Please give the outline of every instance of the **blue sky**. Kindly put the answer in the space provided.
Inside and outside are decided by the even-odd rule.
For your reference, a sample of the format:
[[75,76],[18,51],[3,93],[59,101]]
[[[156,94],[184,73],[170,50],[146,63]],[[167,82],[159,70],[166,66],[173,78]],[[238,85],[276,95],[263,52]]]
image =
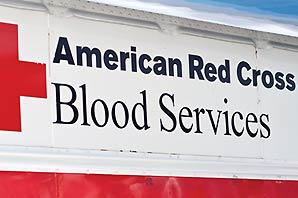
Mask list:
[[298,0],[135,0],[138,1],[153,3],[160,3],[165,5],[181,7],[181,6],[190,8],[194,10],[204,10],[212,8],[219,9],[220,11],[235,12],[241,12],[244,14],[246,13],[251,16],[259,16],[267,18],[271,18],[279,20],[280,19],[284,21],[288,20],[297,25],[298,23]]
[[221,24],[249,29],[286,35],[298,37],[298,0],[89,0],[102,3],[135,9],[185,18]]
[[265,13],[276,15],[286,15],[290,17],[297,18],[298,18],[298,0],[187,0],[190,2],[205,3],[213,5],[220,5],[228,7],[232,7],[238,9],[250,12]]

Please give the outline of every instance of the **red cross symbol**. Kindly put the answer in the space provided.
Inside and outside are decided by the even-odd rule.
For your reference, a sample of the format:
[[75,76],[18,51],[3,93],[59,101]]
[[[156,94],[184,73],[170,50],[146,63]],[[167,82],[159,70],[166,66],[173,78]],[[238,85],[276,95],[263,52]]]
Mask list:
[[12,131],[21,132],[21,123],[20,100],[20,96],[46,98],[46,65],[44,64],[30,62],[24,61],[20,61],[18,55],[18,26],[14,24],[0,23],[0,130]]

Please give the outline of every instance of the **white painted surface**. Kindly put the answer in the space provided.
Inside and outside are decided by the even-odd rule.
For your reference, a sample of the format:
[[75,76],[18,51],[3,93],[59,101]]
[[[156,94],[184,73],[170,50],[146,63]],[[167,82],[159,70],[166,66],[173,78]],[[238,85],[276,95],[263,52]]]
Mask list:
[[[297,179],[297,165],[298,157],[296,153],[298,136],[296,132],[297,91],[279,90],[275,88],[267,89],[260,87],[244,87],[237,82],[236,67],[240,61],[245,60],[254,68],[298,75],[297,62],[297,50],[273,45],[263,49],[256,49],[253,42],[237,41],[237,38],[211,38],[197,34],[179,31],[174,34],[168,34],[155,27],[146,27],[139,25],[128,25],[112,17],[108,20],[97,15],[97,21],[75,16],[63,16],[51,15],[46,12],[12,8],[1,6],[1,22],[14,23],[19,24],[19,41],[20,59],[36,62],[43,62],[47,64],[47,83],[48,99],[21,98],[23,133],[0,132],[1,155],[6,156],[5,161],[0,166],[5,170],[52,171],[163,175],[231,177],[270,178]],[[82,117],[73,125],[52,124],[56,120],[55,97],[55,89],[51,83],[67,83],[79,90],[79,86],[83,84],[87,86],[88,103],[97,98],[105,100],[110,108],[113,101],[122,100],[130,107],[141,100],[140,92],[147,89],[148,117],[150,128],[146,131],[138,131],[132,126],[131,121],[125,129],[119,130],[110,121],[105,128],[97,128],[90,120],[90,111],[88,117],[91,127],[81,126]],[[203,134],[185,133],[178,127],[172,134],[160,130],[160,118],[170,126],[169,118],[159,109],[158,101],[161,94],[164,93],[175,94],[175,107],[173,111],[177,115],[181,107],[187,106],[193,109],[202,107],[217,110],[240,111],[245,114],[253,112],[257,115],[265,113],[270,115],[271,136],[263,140],[258,133],[257,138],[252,138],[245,134],[241,137],[225,136],[224,121],[220,121],[217,136],[213,133],[210,122],[205,117],[202,121]],[[156,76],[152,74],[147,75],[137,72],[125,71],[117,69],[113,71],[103,68],[69,65],[64,60],[59,64],[53,63],[57,42],[60,36],[67,37],[75,60],[75,45],[96,47],[101,50],[112,49],[116,51],[130,51],[130,46],[136,46],[138,54],[144,53],[166,57],[177,57],[183,62],[183,77]],[[226,84],[189,79],[188,74],[188,54],[200,55],[207,62],[212,62],[216,65],[223,64],[225,59],[229,59],[231,67],[231,84]],[[26,161],[30,168],[24,168],[19,164]],[[76,105],[81,106],[81,97],[79,93]],[[223,102],[224,98],[228,98],[229,102],[226,106]],[[69,97],[65,91],[63,97]],[[196,122],[192,117],[191,122]],[[99,165],[104,161],[104,166]],[[68,117],[72,116],[70,111]]]

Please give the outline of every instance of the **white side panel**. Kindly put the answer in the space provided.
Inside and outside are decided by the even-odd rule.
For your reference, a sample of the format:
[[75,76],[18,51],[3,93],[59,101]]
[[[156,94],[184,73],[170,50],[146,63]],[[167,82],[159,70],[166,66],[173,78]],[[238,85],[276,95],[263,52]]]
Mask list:
[[[101,12],[97,10],[103,5],[92,4],[79,10],[71,5],[57,8],[48,2],[45,6],[48,10],[35,10],[0,6],[0,22],[18,24],[19,60],[46,63],[47,91],[47,99],[21,97],[22,132],[0,131],[0,158],[5,160],[0,165],[0,170],[12,170],[128,174],[222,177],[266,178],[298,179],[298,151],[296,127],[298,106],[296,101],[298,97],[297,84],[298,71],[297,64],[298,58],[297,45],[297,38],[292,38],[240,29],[236,31],[223,25],[218,30],[213,23],[203,29],[202,23],[180,19],[160,23],[166,16],[147,14],[147,22],[143,15],[137,20],[137,14],[133,11],[122,9],[121,13],[107,12],[118,8],[108,6]],[[230,83],[221,83],[219,77],[213,82],[208,81],[203,69],[204,80],[200,80],[195,72],[195,79],[191,79],[190,55],[201,56],[205,67],[207,63],[213,63],[218,73],[218,68],[229,65]],[[147,54],[147,59],[144,63],[145,70],[155,65],[148,58],[163,57],[166,62],[166,75],[156,75],[152,70],[148,75],[141,71],[139,59],[142,54]],[[82,57],[82,66],[78,65],[77,47],[97,48],[100,52],[98,59],[101,65],[96,68],[96,55],[92,56],[92,66],[87,66],[86,53]],[[254,71],[261,71],[256,80],[257,86],[240,84],[237,68],[241,61],[245,61],[251,66],[251,70],[241,70],[244,79],[253,77]],[[169,76],[168,58],[175,58],[181,61],[181,78],[177,73],[177,66],[174,70],[174,76]],[[119,65],[113,70],[107,68],[104,56],[107,49],[115,51],[118,60],[111,61],[109,57],[107,62]],[[273,75],[274,85],[268,89],[263,85],[261,76],[264,71]],[[146,109],[148,128],[138,130],[132,120],[133,106],[136,106],[136,121],[140,127],[144,125],[144,109]],[[128,54],[126,69],[120,70],[120,52]],[[170,133],[162,127],[169,129],[173,127],[173,119],[162,107],[161,102],[174,115],[177,125]],[[115,115],[119,125],[125,125],[122,130],[113,122],[112,108],[118,100]],[[285,83],[281,91],[276,84],[283,86],[275,80],[277,72],[282,72],[281,80]],[[59,38],[67,39],[71,51],[63,43],[63,50],[59,52]],[[128,108],[128,123],[126,127],[124,112],[119,100]],[[132,72],[132,58],[136,54],[138,71]],[[261,50],[256,40],[258,36],[263,39],[268,38]],[[95,126],[94,119],[103,124],[106,117],[108,123],[102,127]],[[57,122],[59,116],[57,105],[61,107],[61,119],[66,123]],[[99,99],[105,102],[109,110],[106,114]],[[191,130],[186,133],[181,127],[181,123]],[[235,134],[234,130],[243,131],[243,134]],[[288,79],[287,74],[293,75],[292,81]],[[78,119],[74,118],[74,113],[77,109]],[[59,62],[53,60],[60,54]],[[93,101],[98,101],[92,111]],[[136,46],[136,53],[130,48]],[[67,61],[71,56],[73,64]],[[84,100],[83,88],[87,94]],[[83,109],[86,98],[86,110]],[[250,129],[255,135],[249,134]],[[95,13],[91,13],[92,7]]]
[[[177,117],[181,108],[187,106],[193,110],[197,108],[226,109],[240,110],[244,112],[257,112],[257,88],[245,89],[237,83],[235,76],[231,76],[233,82],[229,84],[213,83],[188,78],[188,54],[198,54],[207,62],[211,61],[218,66],[224,63],[225,58],[231,60],[231,74],[235,73],[235,66],[244,58],[253,64],[256,62],[255,53],[253,46],[183,35],[170,35],[164,34],[158,30],[147,29],[123,25],[91,21],[74,18],[63,19],[51,16],[50,21],[51,31],[51,61],[54,57],[59,36],[67,37],[72,51],[73,57],[76,63],[76,46],[98,47],[103,53],[108,49],[112,49],[116,51],[130,51],[130,46],[136,46],[138,55],[145,53],[156,56],[180,58],[183,64],[183,77],[157,76],[153,74],[143,74],[139,71],[132,73],[130,64],[127,65],[127,71],[121,71],[119,67],[113,71],[107,69],[104,65],[100,68],[70,65],[64,60],[59,64],[51,63],[51,70],[52,82],[65,83],[72,85],[77,90],[78,94],[76,105],[79,110],[79,120],[73,125],[54,124],[53,128],[55,140],[55,146],[59,147],[93,149],[122,150],[130,150],[142,152],[172,153],[226,156],[248,157],[261,158],[260,143],[260,137],[253,139],[246,134],[239,138],[234,136],[228,137],[224,136],[225,131],[223,119],[219,124],[218,135],[214,135],[207,115],[202,116],[201,127],[203,134],[195,133],[195,118],[189,118],[185,125],[194,125],[192,132],[186,134],[177,126],[176,130],[172,132],[161,131],[160,120],[170,129],[173,121],[160,109],[159,98],[164,93],[175,94],[175,108],[173,108],[169,98],[165,100]],[[142,101],[141,91],[146,90],[147,96],[148,122],[151,129],[138,131],[133,125],[130,118],[128,126],[123,129],[118,129],[111,120],[111,107],[116,101],[120,100],[127,104],[130,114],[134,104]],[[90,110],[92,102],[97,98],[106,101],[110,110],[109,120],[107,126],[100,128],[96,127],[92,122]],[[83,126],[81,90],[78,86],[86,84],[88,101],[88,121],[91,126]],[[69,112],[69,118],[64,113],[65,120],[69,120],[73,117],[71,109],[66,106],[64,112]],[[61,91],[65,94],[65,101],[70,100],[70,91],[66,89]],[[103,108],[98,108],[98,118],[104,118]],[[228,98],[229,102],[226,106],[223,98]],[[56,114],[54,114],[52,120],[56,120]],[[242,99],[248,102],[242,103]],[[57,111],[54,106],[53,112]],[[54,87],[50,87],[53,92]],[[77,31],[78,27],[82,30]],[[214,112],[215,119],[217,114]]]

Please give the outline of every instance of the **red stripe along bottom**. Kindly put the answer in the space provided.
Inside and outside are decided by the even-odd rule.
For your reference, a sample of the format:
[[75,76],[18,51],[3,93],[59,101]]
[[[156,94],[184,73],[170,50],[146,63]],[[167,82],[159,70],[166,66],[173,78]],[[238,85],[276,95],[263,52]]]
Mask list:
[[13,197],[20,198],[120,198],[153,198],[157,197],[168,198],[191,198],[206,197],[210,198],[221,197],[230,197],[228,198],[239,197],[243,198],[246,197],[270,198],[281,197],[298,197],[298,181],[268,180],[238,179],[202,178],[173,177],[161,176],[138,176],[116,175],[84,174],[54,173],[11,172],[0,172],[0,197],[7,198]]

